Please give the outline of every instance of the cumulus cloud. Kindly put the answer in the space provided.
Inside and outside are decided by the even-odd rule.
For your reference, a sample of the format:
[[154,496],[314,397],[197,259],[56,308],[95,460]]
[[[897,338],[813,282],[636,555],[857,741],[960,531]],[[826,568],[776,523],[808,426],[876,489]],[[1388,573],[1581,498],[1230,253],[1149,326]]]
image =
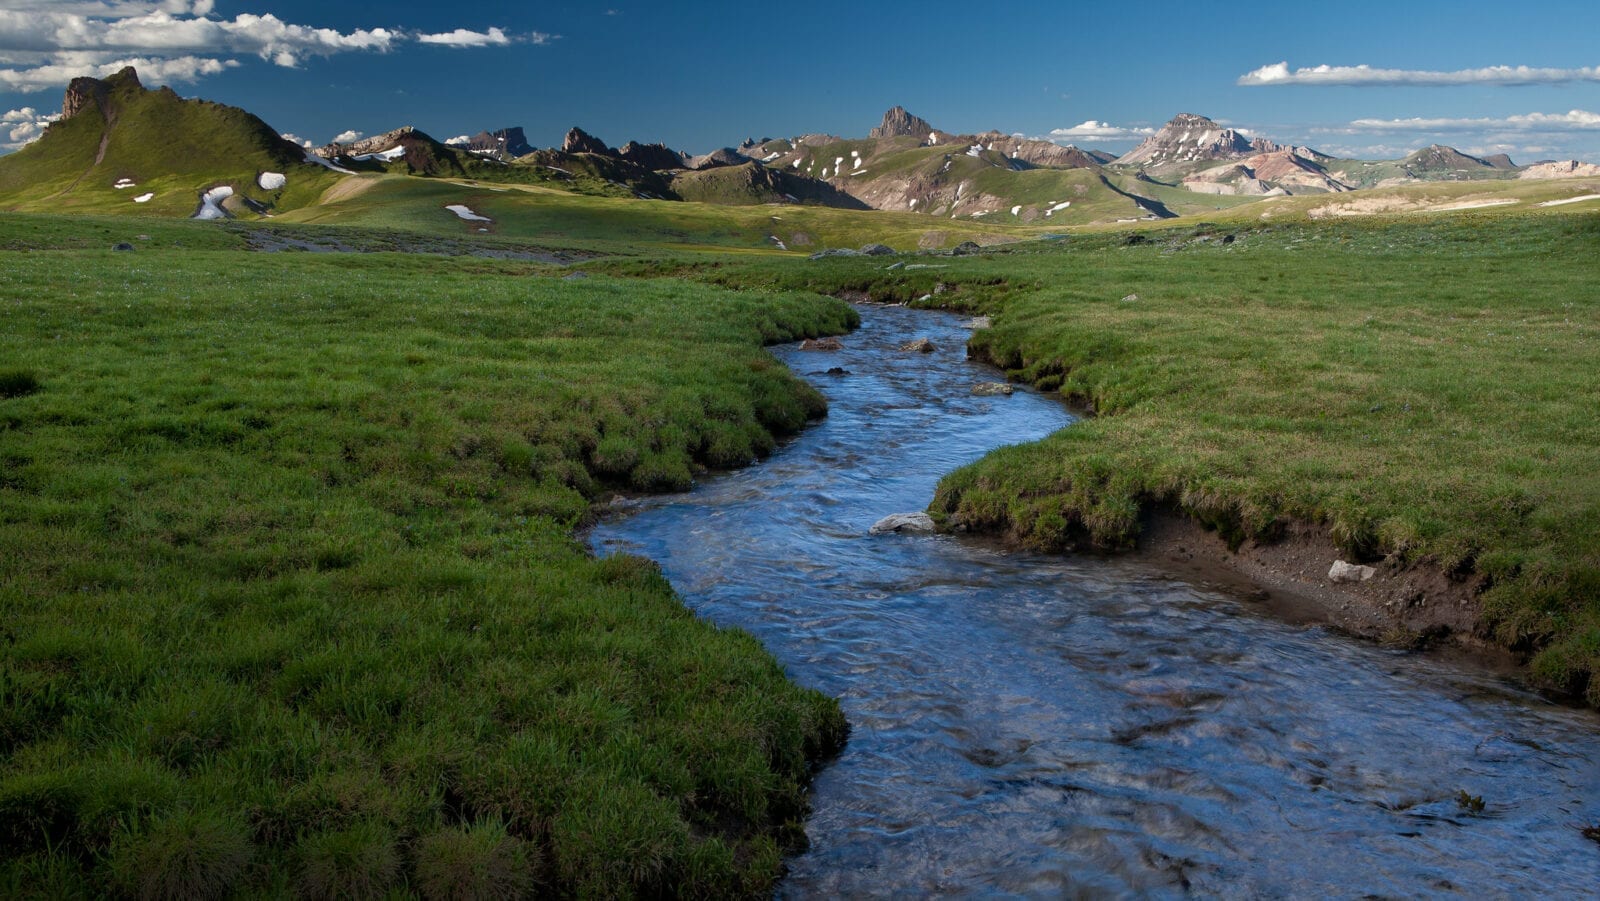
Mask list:
[[358,140],[363,137],[363,132],[352,130],[347,130],[337,135],[332,139],[331,143],[350,143]]
[[15,150],[38,139],[49,124],[60,119],[60,113],[41,113],[32,107],[24,107],[0,114],[0,139],[0,149]]
[[1052,139],[1071,140],[1140,140],[1155,133],[1154,128],[1126,127],[1113,125],[1109,123],[1092,120],[1088,120],[1075,126],[1053,129],[1048,136]]
[[82,76],[107,77],[130,65],[139,71],[142,81],[153,83],[191,83],[204,76],[215,75],[239,65],[238,61],[188,56],[168,58],[135,57],[117,58],[101,62],[102,57],[84,58],[75,54],[65,54],[61,61],[27,69],[0,68],[0,88],[23,93],[62,88],[73,78]]
[[1322,65],[1291,70],[1287,62],[1283,61],[1256,69],[1238,78],[1237,84],[1244,86],[1301,85],[1338,85],[1371,86],[1387,85],[1442,86],[1476,84],[1521,85],[1565,83],[1579,81],[1600,81],[1600,66],[1583,68],[1547,68],[1523,66],[1498,66],[1450,71],[1437,71],[1377,68],[1366,65],[1346,66]]
[[[481,31],[461,29],[438,33],[421,33],[378,27],[343,31],[288,22],[272,14],[241,13],[231,18],[214,18],[214,0],[0,0],[0,67],[0,85],[19,92],[59,88],[76,75],[89,74],[130,56],[175,63],[164,70],[176,73],[176,80],[192,80],[238,63],[220,58],[230,54],[251,55],[282,67],[297,67],[308,58],[347,52],[388,52],[408,42],[468,48],[524,44],[543,45],[556,36],[538,32],[516,36],[496,27]],[[165,80],[149,66],[138,66],[153,81]],[[209,59],[209,65],[177,62]]]

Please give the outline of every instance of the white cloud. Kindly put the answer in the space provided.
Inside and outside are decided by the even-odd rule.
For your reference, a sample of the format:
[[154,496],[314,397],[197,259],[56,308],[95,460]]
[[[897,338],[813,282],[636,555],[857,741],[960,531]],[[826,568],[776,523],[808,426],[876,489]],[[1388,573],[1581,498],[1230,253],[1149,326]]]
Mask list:
[[350,143],[358,140],[363,136],[363,132],[352,130],[346,130],[333,138],[331,143]]
[[[212,17],[213,0],[0,0],[0,67],[0,87],[18,91],[44,90],[62,87],[74,76],[98,72],[133,55],[157,61],[156,65],[139,65],[141,76],[154,83],[165,79],[155,70],[171,71],[179,81],[217,73],[237,63],[215,59],[230,54],[249,54],[282,67],[298,67],[306,58],[348,52],[388,52],[406,43],[425,43],[465,48],[550,43],[556,36],[540,32],[512,36],[499,27],[480,32],[462,29],[438,33],[419,33],[379,27],[343,31],[288,22],[272,14],[241,13],[230,19]],[[197,59],[210,59],[211,65],[196,65]]]
[[61,117],[59,113],[41,113],[32,107],[25,107],[0,114],[0,139],[0,149],[15,150],[38,139],[48,125]]
[[1432,132],[1453,131],[1519,130],[1526,131],[1569,131],[1600,130],[1600,114],[1582,110],[1572,110],[1561,114],[1533,113],[1497,118],[1447,118],[1357,119],[1348,124],[1345,133],[1363,132],[1416,131]]
[[1058,128],[1051,131],[1049,137],[1053,139],[1122,140],[1139,140],[1156,133],[1154,128],[1128,127],[1116,126],[1109,123],[1089,120],[1069,128]]
[[1101,141],[1125,141],[1125,139],[1136,139],[1149,138],[1150,134],[1155,134],[1154,128],[1127,128],[1107,122],[1095,122],[1092,117],[1088,122],[1081,122],[1071,128],[1054,128],[1050,132],[1051,138],[1092,138]]
[[514,40],[498,27],[491,27],[485,32],[478,32],[459,28],[449,32],[432,34],[419,34],[415,37],[420,43],[459,47],[507,46]]
[[1439,86],[1474,84],[1520,85],[1561,83],[1579,81],[1600,81],[1600,66],[1584,68],[1541,68],[1525,66],[1498,66],[1450,71],[1436,71],[1376,68],[1367,65],[1347,66],[1322,65],[1291,70],[1286,61],[1260,67],[1238,78],[1237,84],[1244,86],[1295,85],[1404,85]]
[[140,57],[113,59],[103,63],[64,53],[62,61],[27,69],[0,69],[0,88],[23,93],[62,88],[73,78],[81,76],[107,77],[130,65],[139,72],[141,81],[152,83],[189,83],[205,76],[214,75],[239,65],[237,61],[187,56],[172,58],[156,58]]

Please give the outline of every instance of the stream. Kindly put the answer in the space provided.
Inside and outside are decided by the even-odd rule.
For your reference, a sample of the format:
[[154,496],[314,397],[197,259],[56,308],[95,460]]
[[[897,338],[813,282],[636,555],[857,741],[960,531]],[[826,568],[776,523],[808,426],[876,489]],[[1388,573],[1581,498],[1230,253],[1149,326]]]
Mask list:
[[[626,550],[655,559],[697,615],[756,635],[797,681],[839,698],[852,728],[848,745],[815,776],[808,850],[791,859],[780,897],[985,895],[1594,897],[1600,890],[1600,847],[1578,828],[1600,823],[1600,715],[1549,704],[1479,667],[1360,643],[1313,625],[1289,624],[1231,589],[1180,580],[1143,561],[1030,555],[952,536],[868,535],[882,515],[925,509],[940,476],[998,446],[1037,439],[1073,421],[1060,402],[1020,389],[1011,397],[972,397],[970,387],[1000,375],[965,359],[966,332],[952,315],[869,306],[841,352],[773,351],[828,396],[830,414],[758,466],[705,479],[691,493],[632,500],[590,534],[597,553]],[[900,353],[900,342],[931,337],[934,354]]]

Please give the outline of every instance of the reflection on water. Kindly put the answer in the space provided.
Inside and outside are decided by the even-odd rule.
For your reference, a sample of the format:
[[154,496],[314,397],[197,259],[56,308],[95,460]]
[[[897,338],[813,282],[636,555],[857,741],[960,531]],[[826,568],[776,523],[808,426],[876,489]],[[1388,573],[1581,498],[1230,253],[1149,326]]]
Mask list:
[[[939,476],[997,446],[1041,437],[1071,421],[1059,404],[1033,394],[974,399],[969,386],[994,375],[963,360],[965,334],[954,317],[870,306],[842,353],[778,352],[830,397],[830,416],[760,466],[709,480],[687,495],[645,499],[591,534],[597,550],[624,549],[655,558],[699,615],[755,633],[799,681],[840,698],[853,729],[847,749],[816,777],[808,852],[794,859],[780,894],[797,897],[959,893],[1292,896],[1426,895],[1591,897],[1600,885],[1600,847],[1580,836],[1576,825],[1600,821],[1600,717],[1543,704],[1467,667],[1381,649],[1272,619],[1224,591],[1180,582],[1137,562],[1031,556],[946,537],[868,536],[869,525],[885,514],[925,508]],[[938,353],[901,354],[898,342],[931,336]],[[1461,792],[1483,799],[1481,813],[1462,803]]]

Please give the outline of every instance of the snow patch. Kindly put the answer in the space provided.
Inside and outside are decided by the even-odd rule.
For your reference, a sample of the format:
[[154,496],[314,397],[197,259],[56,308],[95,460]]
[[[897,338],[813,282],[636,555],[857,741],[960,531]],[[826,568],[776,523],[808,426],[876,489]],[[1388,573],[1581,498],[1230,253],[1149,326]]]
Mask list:
[[459,204],[454,204],[443,207],[453,213],[459,218],[465,221],[470,221],[493,222],[491,218],[479,215],[465,205]]
[[135,197],[134,196],[133,201],[140,204],[149,202],[155,196],[154,193],[146,193]]
[[390,162],[404,155],[405,151],[404,147],[399,145],[384,151],[359,155],[351,157],[352,160],[362,162],[376,161]]
[[308,151],[305,155],[305,162],[311,164],[319,165],[338,173],[354,175],[353,171],[342,167],[322,157]]
[[227,215],[220,204],[235,193],[231,186],[221,185],[208,190],[201,196],[201,209],[191,218],[203,220],[227,219]]
[[286,185],[287,181],[286,175],[281,173],[269,172],[262,172],[258,177],[258,184],[262,189],[271,191],[281,189]]
[[1591,194],[1581,196],[1549,201],[1538,204],[1541,207],[1551,207],[1593,200],[1600,200],[1600,194]]

